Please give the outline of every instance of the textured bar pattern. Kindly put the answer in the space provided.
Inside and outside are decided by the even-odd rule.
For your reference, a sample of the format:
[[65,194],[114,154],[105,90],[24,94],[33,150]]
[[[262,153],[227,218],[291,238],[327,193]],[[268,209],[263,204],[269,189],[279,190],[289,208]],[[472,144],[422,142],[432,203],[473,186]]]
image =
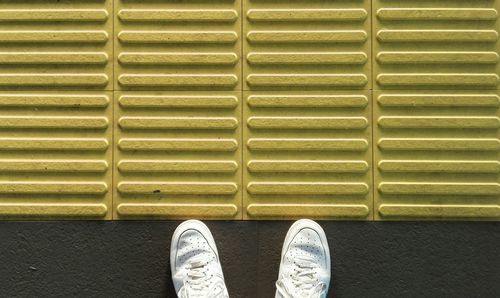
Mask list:
[[377,123],[375,134],[376,147],[375,154],[376,167],[375,178],[377,189],[375,196],[376,219],[500,219],[500,95],[495,92],[478,92],[428,91],[424,92],[376,92],[375,119]]
[[241,46],[240,37],[241,25],[240,18],[241,2],[237,0],[225,1],[221,0],[208,2],[198,1],[133,1],[115,0],[116,17],[115,26],[117,60],[115,65],[117,77],[115,88],[119,90],[236,90],[240,89],[241,63],[240,64]]
[[1,1],[0,6],[0,90],[52,90],[56,89],[73,90],[112,90],[113,72],[113,48],[112,37],[113,33],[112,0],[92,1],[38,1],[20,0],[18,1]]
[[306,217],[325,219],[368,219],[372,217],[371,164],[371,129],[371,110],[369,93],[355,92],[336,93],[330,92],[245,92],[244,118],[246,126],[244,133],[244,159],[246,166],[244,174],[244,184],[247,188],[244,193],[245,219],[280,219]]
[[374,85],[376,89],[433,89],[446,90],[450,88],[471,89],[498,89],[500,81],[499,49],[498,34],[499,30],[498,13],[500,2],[496,0],[458,1],[447,0],[443,1],[428,0],[415,2],[382,0],[374,0],[373,52],[374,56]]
[[203,218],[212,219],[282,219],[297,218],[379,220],[434,219],[500,220],[500,89],[499,0],[425,0],[413,1],[379,0],[212,0],[167,1],[161,0],[0,0],[0,218],[165,219]]
[[245,90],[298,90],[371,89],[370,36],[370,1],[364,1],[277,1],[245,0],[244,5],[244,63]]
[[[500,72],[498,34],[499,29],[498,16],[500,2],[495,0],[463,1],[438,1],[428,0],[409,3],[378,0],[374,2],[374,66],[375,88],[382,90],[374,92],[374,120],[375,186],[375,219],[465,219],[488,220],[500,218],[500,139],[500,121],[498,88]],[[392,89],[406,89],[403,91],[388,91]]]
[[0,219],[111,219],[112,197],[111,185],[112,177],[112,152],[111,148],[112,136],[112,120],[111,93],[75,92],[54,93],[50,92],[0,92]]
[[160,93],[136,92],[120,92],[115,94],[115,163],[115,217],[122,219],[157,218],[186,218],[241,219],[241,125],[240,93],[236,92],[164,92]]

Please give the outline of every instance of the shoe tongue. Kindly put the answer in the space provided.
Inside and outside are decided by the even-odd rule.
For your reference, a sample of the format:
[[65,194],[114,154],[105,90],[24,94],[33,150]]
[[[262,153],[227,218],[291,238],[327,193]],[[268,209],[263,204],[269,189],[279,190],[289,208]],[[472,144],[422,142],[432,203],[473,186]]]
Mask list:
[[191,268],[201,268],[205,266],[210,262],[210,258],[207,256],[198,256],[191,258],[189,261]]

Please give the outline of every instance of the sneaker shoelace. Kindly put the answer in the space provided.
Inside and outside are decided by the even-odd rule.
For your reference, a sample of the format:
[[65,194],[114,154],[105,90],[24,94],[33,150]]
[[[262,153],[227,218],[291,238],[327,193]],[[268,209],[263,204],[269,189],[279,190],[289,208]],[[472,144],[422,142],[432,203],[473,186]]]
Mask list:
[[225,297],[223,289],[224,287],[223,281],[209,272],[208,266],[211,260],[206,258],[193,258],[186,267],[187,271],[187,278],[185,281],[183,286],[179,292],[179,298],[193,298],[197,297],[210,298],[214,298]]
[[320,267],[313,258],[306,256],[295,256],[293,263],[294,267],[293,269],[295,273],[290,276],[284,277],[276,282],[277,291],[285,298],[293,298],[297,297],[312,298],[320,298],[326,288],[324,282],[319,281],[319,275],[316,269]]

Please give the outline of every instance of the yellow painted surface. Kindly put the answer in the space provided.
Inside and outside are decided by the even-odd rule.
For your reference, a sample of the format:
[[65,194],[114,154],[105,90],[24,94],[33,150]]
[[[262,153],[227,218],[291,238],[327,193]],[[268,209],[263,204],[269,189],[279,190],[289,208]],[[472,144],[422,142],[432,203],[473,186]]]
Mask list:
[[483,219],[488,220],[500,218],[500,93],[492,91],[468,92],[424,90],[420,91],[378,91],[374,93],[375,151],[375,218],[391,220],[412,219]]
[[16,90],[20,91],[37,90],[112,90],[113,78],[113,0],[93,1],[38,1],[20,0],[18,1],[3,1],[0,5],[0,90]]
[[115,0],[115,50],[117,57],[115,61],[115,71],[116,77],[115,90],[215,90],[224,91],[241,90],[241,4],[240,0],[228,1],[219,0],[207,2],[194,1],[156,1],[152,0],[136,1]]
[[13,220],[28,219],[112,219],[112,92],[11,92],[1,91],[0,96],[0,219]]
[[461,89],[498,89],[500,85],[499,42],[499,31],[498,12],[500,8],[500,1],[479,0],[475,1],[455,1],[451,0],[437,1],[432,0],[411,2],[383,0],[373,0],[373,41],[374,89],[434,89],[438,90]]
[[0,219],[286,219],[297,218],[373,220],[500,220],[500,93],[499,0],[425,0],[416,2],[387,0],[289,1],[234,0],[194,1],[76,0],[44,1],[0,1]]
[[323,219],[343,219],[366,220],[372,218],[371,129],[371,97],[369,92],[314,92],[244,92],[244,159],[245,167],[243,183],[245,187],[244,200],[245,219],[281,219],[307,217]]
[[457,219],[464,220],[488,220],[500,218],[500,99],[498,92],[500,71],[498,34],[500,26],[498,22],[499,1],[432,1],[414,2],[375,0],[373,8],[374,101],[374,155],[375,219],[390,220],[406,220],[410,219],[435,220]]
[[371,26],[371,1],[259,1],[245,0],[243,4],[244,68],[243,74],[245,82],[244,90],[276,90],[289,91],[313,90],[317,91],[346,89],[355,90],[367,90],[371,88],[371,40],[370,36]]
[[113,122],[112,92],[99,92],[95,90],[112,90],[113,80],[113,4],[111,0],[94,1],[36,1],[19,0],[0,2],[0,218],[10,220],[28,219],[112,219],[112,130]]
[[224,219],[242,219],[242,195],[241,96],[239,92],[116,92],[115,97],[115,127],[114,214],[117,219],[142,219],[146,218],[167,219],[191,218]]

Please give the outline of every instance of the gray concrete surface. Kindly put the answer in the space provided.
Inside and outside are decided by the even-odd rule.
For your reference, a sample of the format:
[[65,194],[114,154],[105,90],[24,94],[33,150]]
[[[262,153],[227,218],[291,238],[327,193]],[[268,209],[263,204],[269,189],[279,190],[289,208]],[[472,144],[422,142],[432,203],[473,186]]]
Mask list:
[[[0,222],[0,297],[174,297],[168,263],[170,237],[178,222]],[[333,259],[331,297],[500,297],[500,223],[473,222],[321,222],[329,238]],[[282,241],[291,222],[207,222],[217,242],[231,297],[273,297]]]

